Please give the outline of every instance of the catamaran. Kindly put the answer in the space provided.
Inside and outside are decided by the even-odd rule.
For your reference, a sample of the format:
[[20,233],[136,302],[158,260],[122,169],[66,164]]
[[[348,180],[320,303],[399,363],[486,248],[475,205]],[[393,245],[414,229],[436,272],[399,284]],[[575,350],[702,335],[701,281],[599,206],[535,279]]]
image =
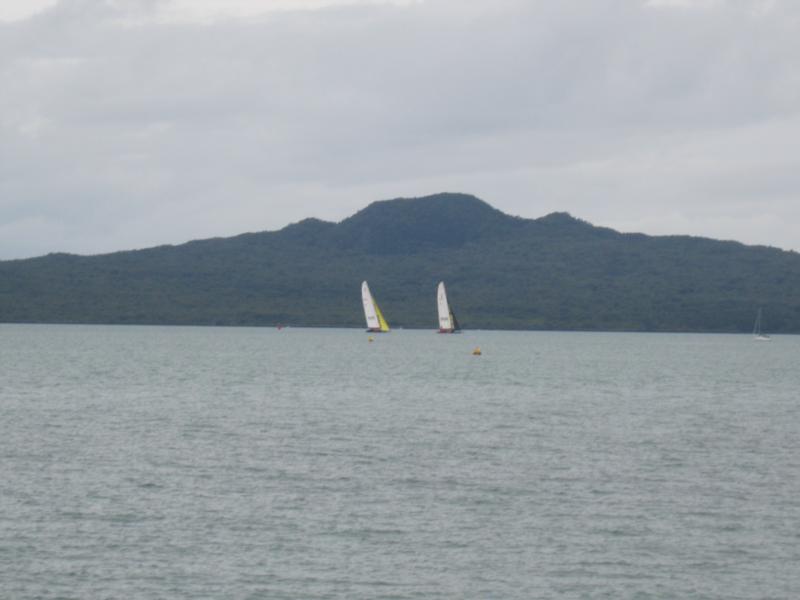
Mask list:
[[362,284],[362,300],[367,326],[367,331],[373,333],[380,333],[389,332],[390,328],[387,322],[383,316],[369,289],[367,282],[365,280]]
[[437,292],[437,303],[439,323],[439,333],[460,333],[461,330],[458,322],[448,303],[444,282],[439,282]]
[[754,340],[759,341],[771,341],[771,338],[767,335],[763,333],[762,328],[762,310],[763,309],[759,308],[757,314],[756,320],[754,325],[753,336]]

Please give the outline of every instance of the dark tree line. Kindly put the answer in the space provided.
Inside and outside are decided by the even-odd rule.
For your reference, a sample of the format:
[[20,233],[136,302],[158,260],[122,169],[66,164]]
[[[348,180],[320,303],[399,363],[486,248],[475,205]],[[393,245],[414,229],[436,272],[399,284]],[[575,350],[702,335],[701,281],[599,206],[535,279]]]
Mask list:
[[471,196],[445,194],[424,198],[377,202],[338,224],[309,219],[275,232],[264,232],[98,256],[55,254],[33,259],[0,262],[0,322],[117,323],[165,324],[363,326],[359,283],[366,278],[392,326],[435,328],[435,286],[443,279],[463,327],[483,328],[741,332],[751,330],[757,307],[762,306],[768,332],[800,332],[800,256],[793,252],[685,236],[653,237],[598,228],[560,212],[533,221],[508,216]]

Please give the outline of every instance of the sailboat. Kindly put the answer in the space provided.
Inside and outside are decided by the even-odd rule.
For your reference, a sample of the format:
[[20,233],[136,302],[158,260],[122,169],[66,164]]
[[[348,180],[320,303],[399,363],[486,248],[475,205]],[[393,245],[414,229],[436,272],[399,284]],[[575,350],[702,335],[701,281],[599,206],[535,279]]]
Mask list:
[[757,314],[756,320],[754,325],[753,336],[754,340],[759,341],[771,341],[771,338],[767,335],[763,333],[762,328],[762,310],[763,309],[759,308]]
[[383,316],[369,289],[367,282],[365,280],[362,284],[362,300],[367,326],[367,331],[373,333],[382,333],[390,331],[389,325]]
[[449,305],[444,282],[439,282],[437,292],[437,303],[439,323],[439,333],[460,333],[461,329],[455,316]]

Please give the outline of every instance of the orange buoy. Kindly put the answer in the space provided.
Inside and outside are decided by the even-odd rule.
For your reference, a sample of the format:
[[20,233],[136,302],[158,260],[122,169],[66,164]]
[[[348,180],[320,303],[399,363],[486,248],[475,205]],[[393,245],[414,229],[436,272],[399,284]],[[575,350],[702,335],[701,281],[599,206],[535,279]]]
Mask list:
[[477,356],[483,355],[479,347],[477,347],[472,351],[472,355]]

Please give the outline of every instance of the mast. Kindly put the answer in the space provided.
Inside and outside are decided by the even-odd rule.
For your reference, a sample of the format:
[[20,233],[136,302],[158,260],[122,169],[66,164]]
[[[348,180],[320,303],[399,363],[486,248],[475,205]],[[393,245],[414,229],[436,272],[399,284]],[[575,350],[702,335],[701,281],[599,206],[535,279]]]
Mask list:
[[761,334],[762,308],[760,306],[757,312],[757,317],[754,326],[753,335],[759,337]]
[[758,341],[769,341],[772,339],[762,331],[762,308],[759,307],[753,331],[753,338]]

